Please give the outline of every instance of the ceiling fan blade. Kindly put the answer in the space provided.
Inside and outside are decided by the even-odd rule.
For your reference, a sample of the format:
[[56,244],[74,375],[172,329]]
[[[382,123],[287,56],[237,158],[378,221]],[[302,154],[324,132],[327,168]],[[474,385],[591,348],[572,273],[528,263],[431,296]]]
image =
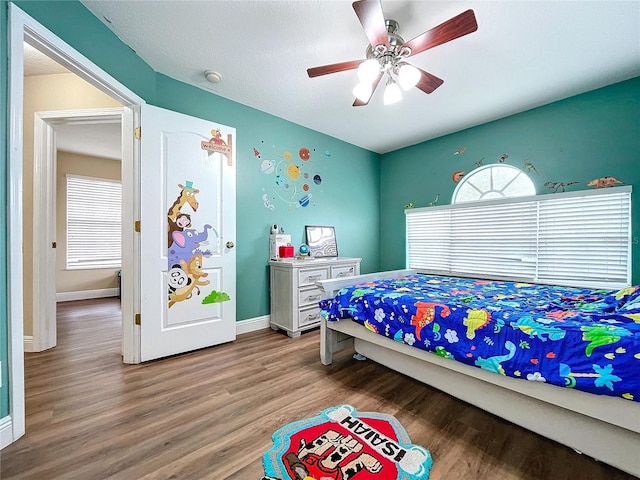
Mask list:
[[378,45],[383,45],[389,48],[389,42],[385,22],[384,15],[381,4],[379,0],[361,0],[353,2],[352,5],[357,16],[373,49]]
[[355,69],[364,61],[362,60],[358,60],[356,61],[352,61],[344,62],[316,67],[311,68],[307,69],[308,76],[311,78],[324,75],[329,74]]
[[367,105],[369,102],[379,83],[383,75],[383,72],[381,72],[372,84],[372,87],[371,94],[368,99],[364,101],[358,98],[356,98],[353,104],[354,107]]
[[417,67],[421,74],[420,79],[416,85],[416,89],[417,88],[428,94],[431,93],[445,82],[441,79]]
[[435,27],[407,42],[403,46],[411,48],[411,56],[476,31],[478,27],[473,10],[468,10]]

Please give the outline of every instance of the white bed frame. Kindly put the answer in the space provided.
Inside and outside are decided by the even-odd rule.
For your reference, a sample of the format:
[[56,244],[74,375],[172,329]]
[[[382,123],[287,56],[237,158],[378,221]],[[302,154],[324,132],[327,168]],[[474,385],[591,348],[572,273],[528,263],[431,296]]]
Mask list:
[[[333,353],[352,346],[357,353],[489,412],[640,478],[640,403],[603,395],[597,395],[537,382],[530,382],[504,376],[448,359],[411,347],[370,331],[348,319],[328,323],[323,317],[321,324],[320,357],[324,365],[331,365]],[[341,288],[383,278],[387,279],[415,273],[415,270],[398,270],[317,282],[325,294],[323,298],[331,298]]]

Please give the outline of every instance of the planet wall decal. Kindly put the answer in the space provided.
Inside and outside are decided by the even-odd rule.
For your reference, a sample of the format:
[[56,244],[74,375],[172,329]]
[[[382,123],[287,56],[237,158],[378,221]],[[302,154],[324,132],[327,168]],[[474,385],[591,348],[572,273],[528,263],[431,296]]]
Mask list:
[[[312,194],[323,193],[318,186],[322,184],[323,180],[319,171],[322,167],[320,159],[315,157],[316,149],[303,146],[296,149],[278,149],[274,144],[272,152],[265,151],[265,142],[261,141],[261,152],[255,146],[253,149],[259,165],[260,173],[266,175],[273,175],[274,179],[269,182],[271,186],[261,189],[268,192],[267,198],[262,201],[265,208],[275,209],[275,202],[280,201],[289,206],[289,211],[294,207],[303,207],[315,206],[315,199],[312,200]],[[325,157],[331,156],[329,151],[322,150]]]
[[302,160],[306,161],[310,159],[310,152],[308,148],[304,147],[301,147],[299,151],[299,156]]
[[274,162],[270,160],[264,160],[261,164],[260,169],[261,173],[268,175],[272,174],[275,170],[275,162]]

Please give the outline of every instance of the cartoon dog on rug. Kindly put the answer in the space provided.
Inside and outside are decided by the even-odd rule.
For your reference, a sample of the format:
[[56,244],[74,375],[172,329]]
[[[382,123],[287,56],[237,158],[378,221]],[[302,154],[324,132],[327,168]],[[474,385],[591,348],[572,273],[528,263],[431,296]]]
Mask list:
[[382,480],[427,480],[432,461],[429,452],[421,446],[411,444],[407,432],[394,416],[382,413],[367,412],[359,415],[354,406],[343,404],[323,410],[317,416],[287,424],[273,434],[274,446],[263,454],[264,474],[263,480],[353,480],[378,478]]
[[285,460],[291,470],[295,475],[295,480],[315,479],[330,480],[350,480],[361,471],[366,470],[371,473],[378,473],[383,465],[374,457],[365,452],[349,462],[344,464],[346,458],[352,454],[360,452],[363,448],[362,444],[350,435],[344,436],[333,430],[329,430],[309,443],[302,439],[298,454],[290,453],[286,455]]

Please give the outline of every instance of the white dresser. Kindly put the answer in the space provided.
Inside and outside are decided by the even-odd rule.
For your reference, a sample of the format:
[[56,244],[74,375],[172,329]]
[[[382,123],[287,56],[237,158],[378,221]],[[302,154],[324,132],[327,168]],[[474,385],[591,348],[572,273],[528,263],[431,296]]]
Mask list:
[[292,338],[300,336],[301,332],[318,326],[320,322],[320,316],[318,302],[322,299],[322,294],[315,282],[322,280],[352,276],[360,274],[360,258],[332,257],[321,259],[286,259],[269,262],[270,268],[270,298],[271,304],[270,323],[272,330],[284,330]]

